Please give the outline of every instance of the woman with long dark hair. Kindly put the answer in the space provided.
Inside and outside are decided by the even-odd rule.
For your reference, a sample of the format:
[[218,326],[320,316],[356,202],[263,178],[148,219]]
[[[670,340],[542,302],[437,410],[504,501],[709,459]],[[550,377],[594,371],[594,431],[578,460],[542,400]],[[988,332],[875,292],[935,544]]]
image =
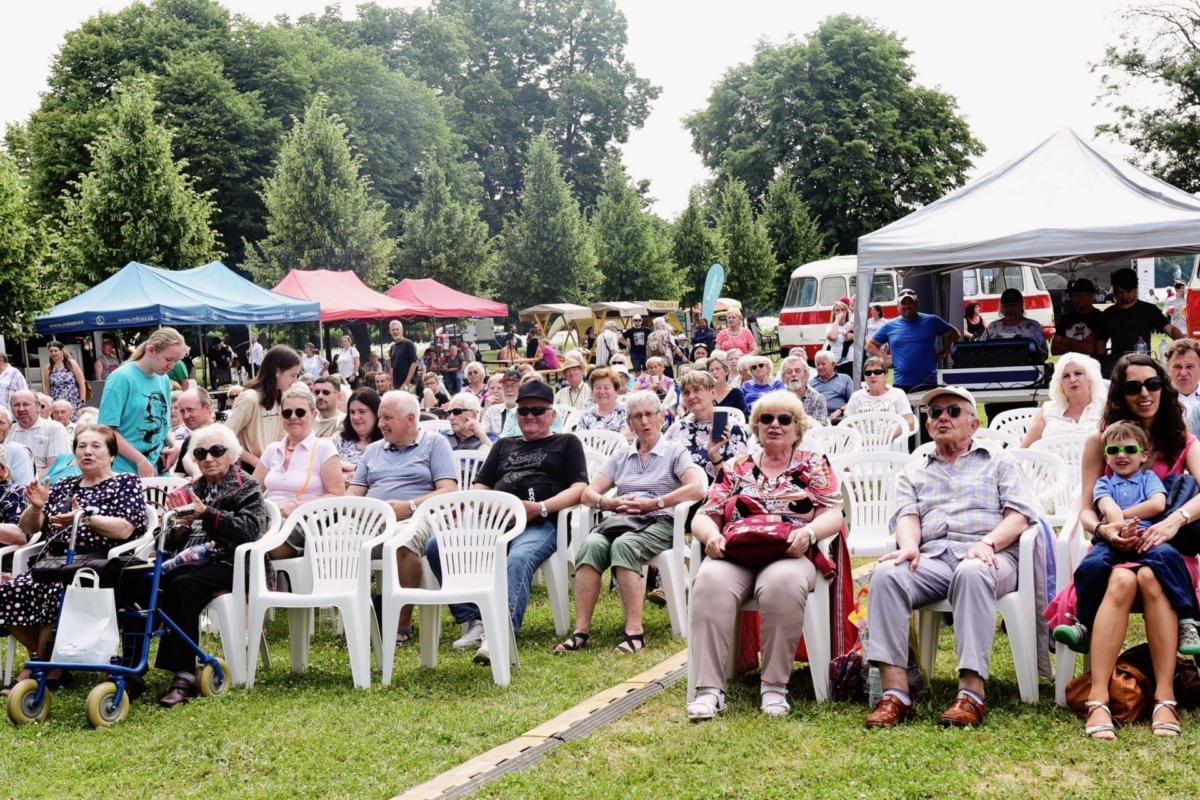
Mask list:
[[966,304],[964,311],[963,326],[964,339],[976,339],[980,337],[985,333],[986,329],[978,303],[972,302]]
[[54,400],[64,400],[71,403],[71,420],[75,421],[76,415],[86,393],[86,384],[82,369],[71,358],[63,343],[55,339],[48,343],[49,362],[43,369],[43,385]]
[[251,469],[257,467],[261,454],[267,445],[280,439],[284,432],[280,413],[282,392],[289,388],[299,377],[302,362],[296,351],[285,345],[276,345],[266,353],[259,373],[249,381],[235,403],[226,424],[236,434],[243,449],[240,460]]

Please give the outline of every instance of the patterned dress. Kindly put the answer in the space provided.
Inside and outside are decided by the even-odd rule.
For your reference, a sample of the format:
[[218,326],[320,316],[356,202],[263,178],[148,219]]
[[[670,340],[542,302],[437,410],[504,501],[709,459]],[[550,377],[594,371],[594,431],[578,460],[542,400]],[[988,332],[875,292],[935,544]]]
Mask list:
[[[70,526],[52,529],[49,520],[52,515],[70,511],[73,499],[78,500],[80,507],[96,506],[101,516],[122,517],[133,524],[132,537],[140,536],[146,525],[146,505],[140,480],[136,475],[122,473],[113,476],[93,486],[81,486],[82,477],[72,477],[64,479],[52,487],[44,509],[45,517],[43,532],[47,545],[44,553],[58,556],[66,553],[70,536]],[[9,582],[0,586],[0,632],[12,627],[38,627],[56,622],[63,591],[62,585],[55,583],[35,583],[29,570],[16,576]],[[85,524],[80,526],[76,542],[76,554],[103,552],[118,543]]]
[[357,439],[345,439],[340,431],[332,437],[332,441],[337,450],[338,457],[342,462],[357,465],[360,461],[366,449],[361,447]]
[[50,372],[50,388],[49,392],[53,400],[66,400],[70,402],[72,407],[71,420],[75,420],[77,411],[82,402],[75,376],[68,367],[53,367]]
[[25,496],[23,487],[17,485],[9,481],[0,481],[0,524],[17,524],[21,515],[27,504],[27,500]]
[[[711,441],[712,421],[699,422],[689,413],[670,426],[665,435],[668,440],[681,443],[687,448],[694,462],[705,470],[710,482],[717,477],[720,467],[712,464],[709,457],[709,445]],[[735,422],[730,422],[728,426],[729,438],[722,449],[721,455],[723,463],[748,454],[749,438],[747,431]]]
[[578,430],[605,430],[623,433],[627,426],[627,415],[626,408],[622,405],[617,405],[608,415],[602,416],[596,407],[590,408],[580,416],[577,426]]
[[726,515],[726,503],[731,497],[738,496],[761,501],[771,513],[778,514],[798,525],[811,522],[818,507],[841,509],[842,499],[836,477],[825,455],[805,450],[796,450],[787,469],[776,478],[767,478],[752,457],[739,458],[726,465],[711,488],[707,499],[700,512],[708,515],[723,529],[728,524],[742,518],[736,506],[731,514]]

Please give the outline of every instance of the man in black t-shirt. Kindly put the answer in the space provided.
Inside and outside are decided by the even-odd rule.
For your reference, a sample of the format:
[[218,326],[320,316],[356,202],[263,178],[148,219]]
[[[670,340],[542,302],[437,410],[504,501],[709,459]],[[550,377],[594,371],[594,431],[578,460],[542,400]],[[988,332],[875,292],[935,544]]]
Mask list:
[[418,359],[416,348],[414,343],[404,337],[403,324],[398,320],[392,320],[389,325],[389,331],[393,338],[393,342],[390,350],[390,363],[394,388],[401,390],[408,389],[411,385],[411,391],[416,391],[416,382]]
[[641,316],[635,316],[632,320],[632,326],[624,332],[624,338],[627,343],[633,370],[638,373],[645,371],[647,356],[647,345],[650,329],[644,325]]
[[1095,285],[1085,277],[1075,281],[1068,293],[1074,310],[1058,318],[1052,342],[1052,352],[1056,355],[1062,355],[1068,352],[1075,352],[1103,359],[1106,349],[1106,344],[1109,337],[1103,313],[1094,307]]
[[1107,376],[1116,360],[1126,353],[1135,352],[1144,347],[1147,354],[1152,353],[1152,337],[1155,332],[1162,332],[1174,339],[1182,338],[1184,333],[1171,324],[1169,318],[1153,304],[1137,299],[1137,277],[1134,269],[1124,268],[1112,273],[1112,283],[1115,303],[1102,313],[1111,341],[1108,360],[1104,371]]
[[[514,495],[522,501],[527,517],[524,531],[510,543],[507,562],[509,608],[514,634],[520,631],[535,572],[557,550],[557,516],[559,512],[578,504],[588,483],[586,459],[581,441],[572,434],[550,434],[555,415],[552,389],[542,381],[532,381],[519,388],[516,410],[521,436],[501,438],[492,446],[484,463],[479,469],[472,488],[493,490]],[[476,664],[490,665],[490,653],[478,608],[472,604],[451,604],[450,609],[456,621],[465,626],[463,636],[453,644],[456,650],[479,644],[474,659]],[[436,537],[427,547],[426,556],[436,577],[442,579]]]

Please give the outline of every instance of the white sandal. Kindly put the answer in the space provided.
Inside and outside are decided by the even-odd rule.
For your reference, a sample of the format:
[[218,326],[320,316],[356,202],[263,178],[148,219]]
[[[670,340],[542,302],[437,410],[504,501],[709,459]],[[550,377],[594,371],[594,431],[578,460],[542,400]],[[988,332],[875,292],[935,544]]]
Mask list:
[[1154,720],[1159,710],[1165,708],[1171,711],[1178,720],[1177,701],[1173,700],[1162,700],[1156,702],[1152,715],[1151,731],[1154,735],[1166,737],[1175,737],[1180,735],[1181,731],[1181,726],[1176,722],[1165,722]]
[[724,693],[715,689],[705,689],[698,692],[694,700],[686,705],[688,719],[695,722],[710,720],[725,711],[726,706]]
[[[1109,722],[1085,727],[1085,735],[1092,739],[1099,741],[1112,741],[1116,739],[1116,728],[1112,721],[1112,715],[1111,711],[1106,703],[1099,701],[1089,700],[1085,702],[1089,718],[1094,709],[1098,708],[1103,709],[1109,718]],[[1098,734],[1109,732],[1113,734],[1112,738],[1098,736]]]
[[764,714],[773,717],[784,717],[790,712],[790,705],[787,699],[786,693],[776,690],[768,690],[761,693],[761,709]]

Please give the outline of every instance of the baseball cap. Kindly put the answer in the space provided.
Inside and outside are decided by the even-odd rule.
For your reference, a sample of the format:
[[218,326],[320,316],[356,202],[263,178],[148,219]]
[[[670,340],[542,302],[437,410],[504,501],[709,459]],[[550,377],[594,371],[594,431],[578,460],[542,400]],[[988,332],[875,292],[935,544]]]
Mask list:
[[517,397],[518,402],[527,399],[541,399],[548,403],[553,404],[553,393],[550,387],[545,383],[539,380],[532,380],[520,387]]
[[501,378],[504,380],[520,381],[522,377],[522,372],[511,368],[504,371]]
[[1096,290],[1095,286],[1092,281],[1086,278],[1082,278],[1075,281],[1070,291],[1071,293],[1082,292],[1095,294]]
[[1111,280],[1113,286],[1127,291],[1137,288],[1137,274],[1132,268],[1121,268],[1112,273]]
[[908,288],[903,288],[897,295],[897,301],[909,298],[917,301],[918,296],[915,290]]
[[968,402],[973,408],[976,403],[975,399],[969,391],[961,387],[951,386],[941,386],[930,390],[923,395],[920,404],[928,406],[932,401],[938,397],[948,395],[952,395]]
[[1023,303],[1023,296],[1020,291],[1014,288],[1008,288],[1001,294],[1000,303],[1004,304]]

